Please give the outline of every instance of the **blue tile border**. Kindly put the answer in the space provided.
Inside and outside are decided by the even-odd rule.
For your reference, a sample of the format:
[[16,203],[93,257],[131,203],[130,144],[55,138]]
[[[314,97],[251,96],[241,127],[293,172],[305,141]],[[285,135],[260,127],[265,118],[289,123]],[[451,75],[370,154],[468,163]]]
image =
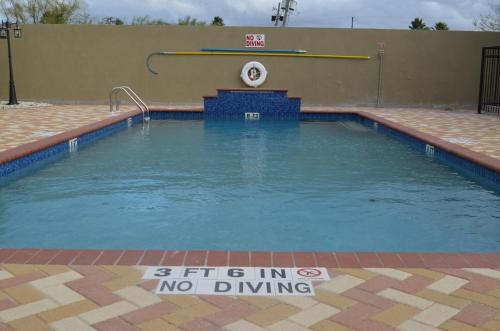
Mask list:
[[[292,120],[315,121],[354,121],[369,127],[375,128],[380,133],[405,143],[421,153],[429,154],[428,143],[398,130],[392,128],[356,113],[334,113],[318,112],[300,113],[283,111],[285,112],[269,112],[261,114],[261,120]],[[433,146],[432,157],[480,180],[488,186],[492,186],[496,190],[500,191],[500,173],[435,146]],[[0,177],[4,177],[18,171],[26,168],[36,163],[64,153],[69,153],[69,141],[65,141],[0,165]],[[244,120],[245,115],[240,112],[210,112],[194,111],[152,111],[150,115],[152,120]],[[128,127],[128,119],[124,119],[101,128],[78,136],[78,148],[84,147],[99,139],[103,138]],[[133,124],[141,123],[143,118],[139,115],[131,116]]]
[[35,164],[37,162],[42,161],[58,154],[69,151],[69,146],[68,142],[64,142],[58,144],[14,160],[0,165],[0,177],[6,176]]
[[273,90],[248,89],[244,90],[218,90],[216,97],[204,97],[204,110],[206,114],[215,114],[222,113],[241,114],[258,112],[261,117],[270,113],[285,113],[282,117],[287,119],[292,116],[289,113],[299,114],[301,107],[301,98],[288,98],[288,91],[282,90]]
[[167,120],[171,119],[178,120],[203,120],[204,118],[204,113],[201,111],[197,112],[189,111],[150,111],[150,116],[151,120]]

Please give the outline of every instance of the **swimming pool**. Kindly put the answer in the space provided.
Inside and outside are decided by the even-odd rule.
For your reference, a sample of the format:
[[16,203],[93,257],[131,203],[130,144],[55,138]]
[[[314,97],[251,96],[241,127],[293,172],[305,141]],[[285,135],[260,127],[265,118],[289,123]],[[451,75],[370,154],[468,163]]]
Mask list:
[[474,252],[498,251],[500,247],[500,193],[469,178],[402,143],[355,122],[283,121],[245,121],[201,120],[181,121],[152,121],[149,127],[134,126],[53,162],[0,186],[0,243],[2,247],[170,249],[301,251],[411,251]]

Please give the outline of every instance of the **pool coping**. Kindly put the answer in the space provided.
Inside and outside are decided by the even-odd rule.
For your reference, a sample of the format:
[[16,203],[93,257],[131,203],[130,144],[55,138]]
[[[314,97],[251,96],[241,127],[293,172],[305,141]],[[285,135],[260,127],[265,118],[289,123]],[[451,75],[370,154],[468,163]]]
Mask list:
[[164,250],[89,250],[45,249],[28,248],[24,249],[0,249],[0,264],[70,265],[111,265],[132,266],[136,265],[149,266],[207,266],[211,267],[220,266],[245,267],[314,267],[337,268],[490,268],[495,269],[500,267],[500,253],[455,253],[381,252],[279,252],[257,251],[206,251],[194,250],[190,251]]
[[[434,253],[402,252],[398,253],[386,252],[276,252],[174,251],[152,250],[79,250],[26,248],[20,249],[0,249],[0,263],[9,264],[48,264],[71,265],[162,265],[219,266],[301,267],[358,268],[368,267],[399,268],[500,268],[500,253]],[[439,148],[447,152],[496,172],[500,173],[500,160],[445,141],[436,137],[364,111],[341,111],[319,110],[305,110],[301,113],[316,114],[353,114],[372,121]],[[141,114],[140,109],[115,116],[56,135],[0,152],[0,164],[7,163],[72,139],[107,127]],[[150,112],[168,112],[203,113],[202,107],[172,109],[152,108]]]

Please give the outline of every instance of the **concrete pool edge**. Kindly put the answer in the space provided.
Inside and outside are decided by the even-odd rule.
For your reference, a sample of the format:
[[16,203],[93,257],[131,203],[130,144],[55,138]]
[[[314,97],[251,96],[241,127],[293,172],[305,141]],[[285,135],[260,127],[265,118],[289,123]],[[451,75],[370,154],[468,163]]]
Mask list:
[[27,249],[0,249],[0,264],[68,265],[114,265],[131,266],[135,265],[150,266],[160,265],[179,266],[207,266],[212,267],[221,266],[244,267],[314,267],[337,268],[490,268],[495,269],[500,267],[500,253],[432,253],[402,252],[398,253],[388,252],[263,252],[255,251],[185,251],[163,250],[77,250],[55,249]]

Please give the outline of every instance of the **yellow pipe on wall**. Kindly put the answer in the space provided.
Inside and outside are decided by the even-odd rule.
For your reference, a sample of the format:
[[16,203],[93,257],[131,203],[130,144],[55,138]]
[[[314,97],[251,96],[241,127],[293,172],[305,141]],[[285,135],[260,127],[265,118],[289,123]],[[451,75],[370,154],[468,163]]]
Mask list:
[[286,57],[292,57],[315,58],[340,59],[349,59],[364,60],[368,60],[371,58],[368,56],[350,56],[323,54],[301,54],[275,53],[270,53],[248,52],[203,52],[195,51],[189,52],[162,52],[162,54],[167,55],[220,55],[224,56],[228,55],[237,56],[263,56]]
[[249,52],[217,52],[187,51],[183,51],[171,52],[166,51],[162,52],[158,52],[152,53],[147,57],[146,61],[146,65],[150,72],[154,74],[159,74],[150,68],[150,60],[152,56],[159,55],[172,55],[177,56],[181,55],[188,56],[205,56],[209,55],[222,56],[248,56],[271,57],[284,57],[307,58],[330,59],[364,60],[369,60],[371,56],[350,56],[327,54],[298,54],[294,53],[290,54],[286,53],[271,53]]

